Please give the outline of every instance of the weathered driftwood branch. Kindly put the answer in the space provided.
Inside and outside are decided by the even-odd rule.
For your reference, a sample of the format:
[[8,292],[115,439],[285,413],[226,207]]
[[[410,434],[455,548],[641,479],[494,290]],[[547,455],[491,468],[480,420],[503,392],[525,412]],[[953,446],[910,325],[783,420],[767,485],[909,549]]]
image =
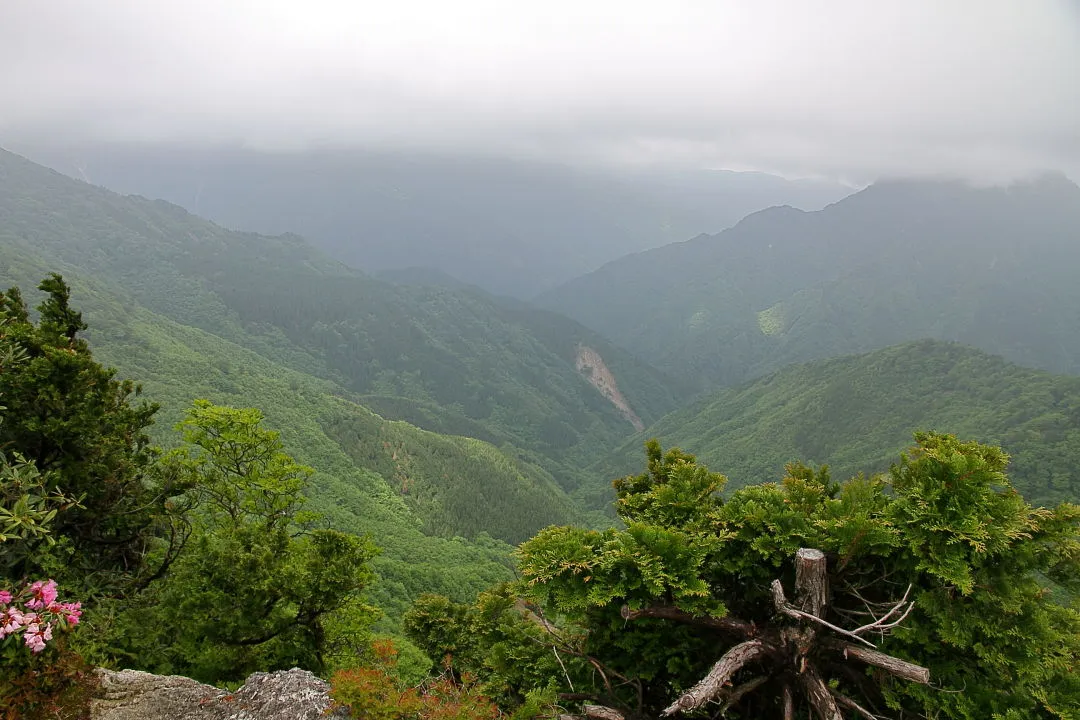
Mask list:
[[673,606],[666,605],[651,607],[632,611],[628,606],[621,607],[621,616],[626,620],[630,621],[645,618],[654,618],[672,620],[678,622],[706,627],[722,631],[737,633],[748,638],[754,637],[757,633],[757,629],[754,624],[734,618],[726,617],[721,618],[705,615],[695,615]]
[[[557,716],[558,720],[625,720],[624,714],[616,709],[607,706],[592,704],[586,704],[582,706],[582,715],[561,714]],[[558,699],[572,699],[566,698],[561,693]]]
[[[822,648],[842,653],[845,660],[851,658],[884,670],[901,679],[928,685],[931,676],[928,669],[878,651],[862,634],[875,631],[883,634],[902,623],[912,611],[914,604],[910,599],[911,585],[898,602],[876,606],[882,609],[869,614],[874,621],[849,631],[824,619],[829,601],[829,587],[826,555],[819,550],[804,547],[796,552],[794,602],[788,602],[780,579],[770,585],[776,611],[801,622],[763,629],[738,619],[694,615],[673,606],[658,606],[634,611],[625,606],[620,610],[623,619],[660,618],[739,634],[748,639],[731,648],[713,666],[706,676],[661,713],[663,717],[696,709],[711,701],[722,702],[721,715],[774,677],[781,680],[783,719],[795,720],[794,684],[819,720],[844,720],[840,707],[860,715],[865,720],[880,720],[875,715],[852,699],[830,689],[819,672],[817,664],[820,659],[817,650]],[[782,674],[778,676],[775,670],[731,688],[731,680],[746,664],[766,658],[783,663]],[[820,628],[827,628],[845,639],[819,635]],[[595,716],[595,720],[617,720],[612,717]],[[857,674],[853,668],[844,666],[844,670]]]
[[735,673],[748,663],[766,654],[765,644],[757,639],[735,645],[717,662],[706,676],[661,713],[665,717],[676,713],[695,709],[715,698]]
[[799,683],[811,706],[819,720],[844,720],[830,690],[812,665],[808,665],[797,677]]
[[881,652],[875,649],[866,648],[850,643],[833,639],[827,639],[824,645],[843,653],[845,657],[850,657],[875,667],[885,670],[891,674],[902,679],[922,684],[928,684],[930,680],[930,671],[926,668]]

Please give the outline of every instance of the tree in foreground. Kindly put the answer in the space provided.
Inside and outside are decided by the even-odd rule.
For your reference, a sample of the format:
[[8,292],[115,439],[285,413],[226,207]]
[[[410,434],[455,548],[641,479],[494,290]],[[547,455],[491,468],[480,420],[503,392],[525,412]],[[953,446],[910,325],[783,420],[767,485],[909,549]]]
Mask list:
[[126,620],[127,640],[140,665],[162,672],[183,674],[208,682],[238,681],[257,670],[301,667],[323,673],[334,652],[354,653],[364,642],[374,611],[358,598],[374,576],[368,564],[376,551],[368,539],[314,526],[319,516],[301,510],[311,469],[297,463],[285,451],[277,433],[263,427],[260,411],[219,406],[197,400],[180,426],[186,445],[162,459],[160,471],[176,478],[175,484],[188,488],[184,549],[161,580],[148,587]]
[[140,581],[146,547],[159,532],[159,521],[166,513],[169,490],[147,482],[147,472],[156,457],[146,432],[158,407],[138,400],[139,386],[115,379],[115,372],[98,364],[79,333],[86,328],[80,313],[71,308],[69,287],[54,273],[38,286],[47,296],[37,308],[40,317],[35,324],[17,287],[0,294],[0,426],[0,450],[13,464],[32,467],[41,491],[30,494],[33,499],[66,498],[70,501],[53,503],[51,535],[29,540],[30,551],[18,558],[7,554],[0,575],[12,579],[52,572],[60,573],[66,585],[83,595],[124,593]]
[[[722,498],[725,478],[697,464],[692,456],[649,442],[647,472],[616,481],[618,513],[626,528],[600,532],[569,527],[549,528],[521,546],[522,602],[512,611],[533,627],[528,645],[543,647],[556,664],[560,706],[579,705],[581,715],[609,720],[684,715],[739,718],[1032,718],[1080,718],[1080,614],[1063,601],[1080,591],[1080,507],[1066,504],[1052,510],[1032,508],[1007,484],[1007,456],[998,449],[927,432],[887,475],[833,483],[826,470],[792,464],[783,483],[745,487]],[[490,667],[493,647],[480,632],[471,640],[453,632],[461,621],[434,621],[427,612],[417,640],[432,655],[453,644]]]

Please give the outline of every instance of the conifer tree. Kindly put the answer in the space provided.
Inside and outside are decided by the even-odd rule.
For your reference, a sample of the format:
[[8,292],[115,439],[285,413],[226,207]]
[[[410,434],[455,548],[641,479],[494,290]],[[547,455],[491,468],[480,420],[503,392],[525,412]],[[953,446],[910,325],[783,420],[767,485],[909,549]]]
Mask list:
[[[1080,613],[1063,600],[1080,592],[1080,506],[1064,504],[1052,510],[1031,507],[1010,487],[1005,473],[1008,457],[999,449],[937,433],[919,433],[915,445],[886,475],[834,483],[827,470],[792,464],[783,483],[749,486],[723,497],[724,477],[699,465],[693,456],[649,442],[647,472],[616,481],[618,515],[626,527],[599,531],[568,527],[548,528],[520,549],[522,602],[512,611],[528,620],[559,665],[549,678],[560,686],[559,705],[579,704],[581,715],[608,719],[720,714],[732,718],[1001,718],[1077,718],[1080,705]],[[436,617],[439,604],[428,601],[423,611],[428,653],[438,653],[441,635],[460,646],[462,638]],[[479,635],[468,656],[496,652]]]
[[[85,592],[113,593],[130,584],[144,571],[143,558],[169,494],[147,482],[147,472],[156,457],[146,433],[158,406],[137,399],[141,389],[134,382],[117,380],[114,371],[97,363],[80,332],[86,328],[81,315],[70,305],[70,290],[59,274],[52,274],[38,286],[47,296],[37,309],[40,318],[35,324],[17,287],[0,295],[0,358],[18,358],[17,362],[5,361],[0,373],[0,448],[8,457],[17,457],[35,467],[40,474],[44,492],[76,501],[67,503],[54,517],[50,533],[58,542],[59,566],[67,569],[68,587],[74,584]],[[3,571],[16,579],[39,571],[32,552],[20,560]]]

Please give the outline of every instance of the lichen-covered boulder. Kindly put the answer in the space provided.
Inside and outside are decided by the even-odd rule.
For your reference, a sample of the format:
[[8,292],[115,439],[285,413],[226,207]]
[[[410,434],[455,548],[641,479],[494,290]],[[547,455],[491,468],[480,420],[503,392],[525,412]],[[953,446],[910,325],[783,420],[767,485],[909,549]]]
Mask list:
[[309,672],[294,670],[253,674],[241,688],[232,694],[184,677],[155,675],[143,672],[127,670],[121,671],[97,670],[99,685],[91,705],[91,720],[172,720],[176,718],[187,720],[314,720],[326,718],[346,718],[347,714],[340,711],[327,715],[331,702],[328,695],[329,685]]

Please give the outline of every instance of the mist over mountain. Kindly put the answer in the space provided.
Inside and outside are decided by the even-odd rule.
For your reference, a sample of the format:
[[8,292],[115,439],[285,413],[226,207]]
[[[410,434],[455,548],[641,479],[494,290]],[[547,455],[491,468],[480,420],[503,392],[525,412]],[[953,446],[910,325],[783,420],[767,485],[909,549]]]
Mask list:
[[230,228],[267,233],[297,232],[338,260],[371,272],[424,266],[498,294],[527,298],[626,254],[728,227],[749,213],[769,206],[788,204],[812,211],[851,192],[847,186],[825,181],[790,181],[769,174],[722,171],[615,168],[586,170],[563,165],[462,154],[347,150],[260,152],[233,147],[112,144],[80,148],[30,147],[24,154],[69,175],[121,192],[169,201]]
[[1015,362],[1057,372],[1080,372],[1080,288],[1073,279],[1080,260],[1080,188],[1063,176],[1053,174],[1005,187],[976,187],[954,180],[885,180],[814,213],[783,206],[751,214],[732,229],[622,258],[541,296],[539,303],[575,318],[670,373],[696,381],[701,386],[736,383],[792,363],[873,349],[923,337],[953,340],[998,353]]

